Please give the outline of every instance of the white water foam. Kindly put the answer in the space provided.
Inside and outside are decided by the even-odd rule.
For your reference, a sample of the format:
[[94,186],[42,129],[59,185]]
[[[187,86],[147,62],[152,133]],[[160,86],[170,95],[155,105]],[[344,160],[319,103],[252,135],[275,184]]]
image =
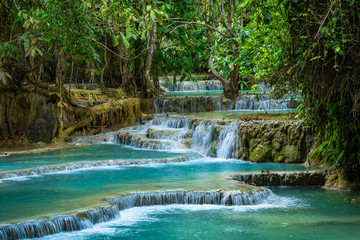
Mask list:
[[40,239],[47,240],[88,239],[97,236],[107,237],[115,236],[120,237],[123,235],[125,238],[126,233],[134,230],[131,228],[141,223],[148,222],[152,223],[158,221],[166,215],[171,215],[175,213],[190,211],[190,212],[217,211],[231,211],[244,213],[247,212],[260,211],[270,209],[278,209],[295,208],[293,207],[301,208],[303,207],[296,198],[282,197],[274,195],[269,197],[269,202],[257,205],[241,206],[234,206],[212,205],[207,204],[201,205],[179,205],[181,204],[153,206],[138,207],[122,210],[120,217],[109,222],[96,224],[93,228],[85,229],[77,232],[65,233],[61,233],[44,237]]

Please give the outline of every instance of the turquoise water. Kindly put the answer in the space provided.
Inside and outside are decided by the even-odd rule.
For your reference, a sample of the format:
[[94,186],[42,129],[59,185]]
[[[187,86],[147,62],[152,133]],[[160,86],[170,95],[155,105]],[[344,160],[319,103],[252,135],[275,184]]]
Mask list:
[[[164,92],[164,94],[166,94],[176,96],[218,96],[222,94],[224,92],[221,90],[211,90],[207,91],[174,91]],[[250,93],[248,94],[255,93],[260,93],[264,92],[264,90],[239,90],[239,93],[244,93],[242,94]],[[265,91],[267,92],[269,93],[269,91]]]
[[360,206],[343,201],[345,197],[352,197],[353,195],[347,192],[326,190],[317,188],[275,188],[271,189],[279,196],[277,204],[270,205],[226,207],[216,206],[182,206],[178,205],[172,206],[159,206],[134,208],[123,211],[120,218],[108,223],[100,224],[94,228],[72,233],[63,233],[43,238],[46,239],[125,239],[129,240],[142,239],[150,240],[185,239],[203,239],[216,240],[220,239],[235,240],[239,239],[256,240],[281,239],[325,239],[330,240],[347,239],[352,240],[359,239],[360,233]]
[[44,166],[56,165],[84,161],[92,161],[115,160],[124,159],[122,160],[141,159],[168,158],[169,157],[178,156],[181,154],[164,151],[140,150],[116,144],[92,144],[92,145],[69,148],[36,154],[13,155],[8,157],[4,157],[0,158],[0,171],[25,169]]
[[[255,111],[251,111],[253,110],[246,111],[242,110],[240,111],[234,110],[230,110],[228,111],[214,111],[210,112],[192,113],[177,113],[173,115],[175,115],[192,117],[204,119],[220,119],[224,118],[226,119],[230,117],[234,119],[238,119],[243,114],[255,114],[264,113],[266,112],[261,110]],[[270,114],[289,113],[293,113],[297,111],[295,110],[273,110],[266,113],[270,116],[272,115]],[[281,119],[286,119],[286,117],[279,117],[279,121]]]
[[[190,190],[244,189],[245,185],[228,177],[237,173],[266,170],[277,171],[312,170],[318,168],[308,168],[303,165],[271,163],[254,163],[238,160],[202,157],[188,149],[185,153],[129,148],[118,144],[93,144],[38,154],[12,156],[0,159],[0,170],[14,170],[84,161],[92,162],[97,161],[125,159],[149,159],[174,157],[184,154],[195,157],[190,162],[114,167],[97,167],[67,171],[62,171],[3,180],[0,184],[0,224],[16,223],[23,220],[42,219],[48,216],[74,213],[110,204],[105,200],[111,197],[136,192],[183,189]],[[271,195],[271,203],[250,206],[178,205],[139,207],[122,210],[120,217],[109,222],[97,224],[92,228],[76,232],[58,234],[45,237],[44,239],[173,239],[261,239],[357,239],[360,234],[360,206],[345,201],[346,196],[350,199],[356,196],[346,192],[325,190],[320,188],[300,188],[283,187],[271,189],[277,195]],[[150,124],[131,130],[136,133],[145,133],[149,126],[171,133],[172,128],[166,126],[179,123],[171,120],[160,126]],[[202,117],[217,117],[210,113],[201,113]],[[239,112],[228,111],[229,114],[239,114]],[[84,142],[95,142],[93,138]],[[229,147],[234,141],[229,141]]]
[[304,165],[299,165],[268,163],[256,164],[238,160],[226,160],[222,161],[207,158],[185,163],[168,164],[149,166],[106,168],[96,168],[88,170],[62,172],[54,174],[50,174],[27,178],[22,178],[22,181],[5,181],[0,184],[0,209],[4,209],[0,214],[0,223],[4,223],[15,222],[21,219],[30,219],[39,217],[45,215],[51,215],[80,210],[85,210],[89,208],[101,204],[100,200],[109,196],[115,196],[122,192],[141,191],[170,190],[168,189],[210,190],[228,187],[236,187],[238,183],[235,181],[226,179],[233,173],[239,172],[260,171],[266,169],[271,171],[302,170],[307,169]]

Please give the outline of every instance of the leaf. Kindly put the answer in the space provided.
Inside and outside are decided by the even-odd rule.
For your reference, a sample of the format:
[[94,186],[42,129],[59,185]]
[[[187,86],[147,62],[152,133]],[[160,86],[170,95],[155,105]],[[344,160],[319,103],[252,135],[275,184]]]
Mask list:
[[130,48],[130,44],[124,34],[122,32],[120,33],[124,44],[125,48]]
[[162,26],[163,24],[163,16],[159,16],[158,19],[159,25]]
[[27,39],[24,40],[24,45],[25,57],[29,56],[30,52],[31,52],[30,45],[30,41]]
[[154,21],[156,20],[156,16],[155,12],[151,10],[150,12],[151,20]]
[[114,36],[113,41],[113,46],[115,47],[119,45],[119,35],[115,35],[117,36]]
[[42,58],[43,54],[43,53],[40,49],[36,48],[35,48],[38,53]]

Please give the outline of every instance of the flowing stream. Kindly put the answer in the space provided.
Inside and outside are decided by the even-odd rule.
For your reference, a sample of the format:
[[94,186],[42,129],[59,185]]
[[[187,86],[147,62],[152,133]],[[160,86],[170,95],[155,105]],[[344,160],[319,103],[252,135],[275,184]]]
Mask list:
[[[175,117],[169,116],[160,116],[141,125],[125,128],[115,132],[101,135],[78,138],[70,148],[37,154],[17,155],[0,158],[0,239],[42,238],[47,239],[290,239],[357,239],[360,234],[360,207],[343,200],[355,197],[352,193],[314,188],[279,187],[267,188],[243,184],[229,177],[239,172],[312,170],[300,164],[254,163],[236,159],[234,153],[239,143],[239,128],[231,121],[218,122],[204,118],[192,123],[185,115]],[[86,146],[76,146],[75,143],[81,143]]]

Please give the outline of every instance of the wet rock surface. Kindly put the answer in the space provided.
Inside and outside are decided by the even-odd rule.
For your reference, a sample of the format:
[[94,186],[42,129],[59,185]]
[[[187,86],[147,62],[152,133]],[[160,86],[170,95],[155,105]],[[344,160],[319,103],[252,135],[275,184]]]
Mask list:
[[324,186],[327,176],[328,178],[329,172],[327,171],[323,171],[289,172],[270,172],[265,170],[264,172],[256,173],[250,173],[238,174],[230,178],[247,183],[252,183],[258,186]]
[[[198,151],[207,156],[214,157],[231,158],[235,158],[257,162],[299,163],[303,163],[306,161],[314,143],[313,133],[310,128],[302,127],[300,122],[294,121],[273,121],[253,120],[249,121],[237,120],[218,120],[200,119],[191,117],[173,116],[169,115],[155,118],[152,124],[155,126],[163,126],[169,128],[165,130],[155,130],[150,127],[147,131],[147,141],[166,138],[175,140],[182,139],[193,149]],[[125,141],[123,140],[119,141],[124,144],[131,142],[130,140],[136,141],[136,139],[143,141],[144,139],[135,136],[131,138],[132,133],[127,133],[128,136],[119,135],[119,137],[129,139]],[[175,131],[180,128],[184,132]]]
[[205,204],[231,206],[256,205],[268,201],[269,196],[273,194],[269,189],[250,186],[244,186],[237,190],[229,191],[225,189],[206,191],[200,191],[174,190],[151,192],[136,192],[117,197],[107,199],[110,205],[76,213],[75,214],[51,216],[45,219],[24,221],[14,224],[0,225],[0,240],[13,240],[18,239],[43,237],[52,234],[63,232],[78,231],[84,229],[93,227],[95,224],[112,220],[120,216],[120,211],[128,208],[146,206],[177,204],[194,204],[201,205]]
[[204,112],[224,110],[261,110],[265,111],[280,110],[289,110],[294,109],[298,106],[298,102],[293,99],[273,100],[268,96],[264,96],[244,95],[237,98],[233,100],[229,99],[219,96],[191,96],[177,97],[171,96],[161,97],[157,98],[154,102],[154,112],[159,113],[175,112],[176,113],[189,113]]

